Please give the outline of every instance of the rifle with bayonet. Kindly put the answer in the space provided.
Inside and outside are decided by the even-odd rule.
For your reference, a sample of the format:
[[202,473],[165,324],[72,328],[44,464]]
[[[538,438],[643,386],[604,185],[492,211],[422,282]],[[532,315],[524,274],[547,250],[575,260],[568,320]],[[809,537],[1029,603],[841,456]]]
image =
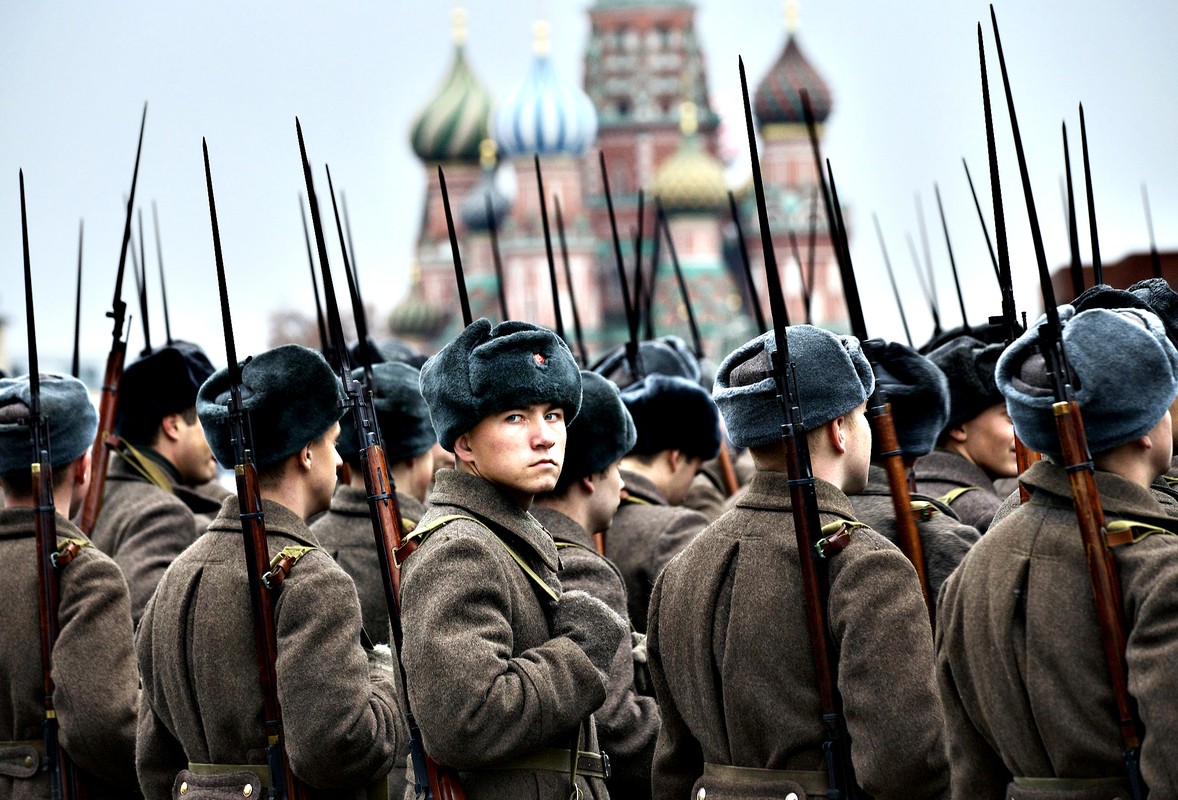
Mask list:
[[[890,403],[878,379],[867,403],[867,412],[878,447],[878,453],[887,474],[896,525],[898,547],[913,565],[930,618],[934,614],[935,599],[930,596],[923,547],[912,511],[908,472],[898,440]],[[869,340],[863,310],[849,248],[849,244],[830,161],[826,160],[826,175],[822,169],[820,148],[808,95],[803,94],[803,108],[816,164],[817,175],[824,197],[830,197],[832,202],[826,207],[834,212],[827,220],[843,285],[853,334],[859,339],[874,372],[879,373],[878,352],[883,340]]]
[[1065,166],[1066,188],[1066,206],[1065,210],[1067,215],[1070,261],[1070,270],[1073,292],[1073,299],[1077,298],[1084,292],[1084,285],[1078,238],[1078,229],[1068,143],[1066,122],[1061,124]]
[[534,154],[534,163],[539,199],[539,207],[542,224],[553,305],[555,329],[558,336],[567,346],[568,342],[565,334],[562,315],[558,282],[547,211],[547,206],[539,155]]
[[952,247],[942,201],[938,185],[934,183],[934,192],[944,236],[962,319],[962,326],[967,331],[971,330],[967,316],[958,272]]
[[1150,252],[1152,272],[1154,278],[1162,278],[1162,273],[1160,257],[1156,244],[1148,194],[1146,184],[1142,183],[1142,197],[1150,244]]
[[1094,203],[1093,190],[1087,143],[1085,119],[1083,105],[1079,104],[1079,113],[1081,132],[1082,155],[1085,177],[1086,196],[1088,209],[1092,254],[1092,262],[1094,278],[1094,285],[1104,284],[1103,273]]
[[468,326],[473,322],[473,318],[462,265],[461,256],[444,174],[442,167],[438,165],[437,169],[445,216],[451,248],[464,327]]
[[768,329],[756,290],[746,244],[734,193],[730,190],[728,194],[729,206],[735,229],[738,251],[741,261],[747,296],[752,316],[755,321],[757,332],[762,333]]
[[[665,236],[669,253],[685,310],[693,343],[695,357],[701,361],[704,357],[704,352],[701,337],[696,321],[686,283],[677,254],[666,214],[660,202],[656,198],[656,219],[655,242]],[[726,437],[724,434],[720,439],[718,458],[726,496],[731,498],[739,491],[740,487]]]
[[320,344],[320,350],[326,358],[333,349],[330,344],[324,317],[316,273],[314,256],[311,247],[309,230],[307,226],[306,215],[302,194],[299,192],[299,204],[312,285],[314,296]]
[[160,235],[157,208],[154,199],[152,202],[153,222],[156,244],[161,296],[163,307],[165,330],[165,343],[170,346],[173,342],[170,326],[170,316],[167,296]]
[[91,533],[101,509],[108,466],[109,452],[117,443],[113,428],[118,402],[118,395],[126,353],[126,340],[122,337],[126,306],[122,299],[122,285],[128,247],[131,239],[131,224],[147,107],[145,103],[141,124],[130,194],[128,198],[124,229],[111,311],[106,313],[113,321],[112,344],[106,363],[99,406],[99,421],[97,435],[92,449],[91,482],[83,503],[78,526],[87,536]]
[[638,364],[637,312],[632,305],[629,284],[624,264],[620,239],[609,184],[608,172],[606,166],[604,152],[599,152],[599,162],[614,246],[616,264],[618,272],[628,332],[628,337],[625,349],[626,359],[632,378],[637,381],[641,371]]
[[80,325],[81,317],[83,242],[84,221],[80,221],[79,232],[77,274],[73,350],[71,364],[71,373],[72,377],[78,378],[80,369]]
[[896,303],[907,342],[909,347],[914,347],[903,305],[895,278],[879,221],[877,216],[874,212],[872,216],[886,270]]
[[270,800],[304,800],[310,796],[307,787],[290,769],[278,692],[276,671],[277,641],[274,614],[285,573],[280,569],[268,571],[270,559],[258,478],[254,461],[252,433],[249,416],[243,405],[241,366],[237,360],[207,144],[202,138],[202,144],[213,241],[225,342],[230,393],[227,422],[235,452],[235,471],[240,520],[242,527],[248,587],[250,598],[255,650],[261,688],[266,742],[266,760],[271,776]]
[[60,746],[54,696],[55,685],[52,675],[52,655],[59,633],[60,571],[72,559],[77,549],[58,551],[48,421],[41,411],[39,365],[36,338],[23,169],[19,173],[26,314],[27,324],[30,395],[28,421],[32,460],[30,466],[38,576],[38,596],[43,707],[42,736],[44,751],[41,765],[49,774],[51,800],[77,800],[80,789],[74,763]]
[[828,582],[825,569],[818,569],[825,556],[814,547],[821,534],[814,477],[810,460],[808,440],[802,425],[794,364],[790,361],[787,332],[789,320],[773,247],[744,65],[741,58],[739,66],[755,193],[773,326],[775,350],[770,354],[774,377],[783,414],[781,430],[801,573],[806,619],[817,679],[824,739],[822,747],[829,781],[827,796],[832,800],[855,797],[857,792],[850,756],[850,744],[835,680],[834,649],[826,621]]
[[1053,409],[1061,446],[1063,466],[1067,474],[1086,558],[1106,665],[1109,671],[1123,747],[1122,756],[1132,797],[1140,800],[1148,795],[1139,769],[1142,728],[1135,701],[1129,691],[1125,650],[1127,637],[1119,578],[1107,540],[1107,527],[1095,481],[1095,469],[1088,447],[1079,406],[1073,391],[1074,381],[1063,346],[1061,325],[1047,263],[995,13],[991,5],[991,18],[1034,247],[1046,317],[1040,328],[1040,349],[1052,387],[1054,402]]
[[580,319],[571,269],[562,212],[559,195],[554,195],[554,210],[555,220],[562,257],[563,269],[569,294],[575,335],[582,365],[588,366],[589,362]]
[[491,194],[487,193],[484,197],[486,219],[490,241],[492,259],[496,277],[497,291],[502,321],[510,320],[506,299],[504,274],[498,240],[497,222],[495,216]]

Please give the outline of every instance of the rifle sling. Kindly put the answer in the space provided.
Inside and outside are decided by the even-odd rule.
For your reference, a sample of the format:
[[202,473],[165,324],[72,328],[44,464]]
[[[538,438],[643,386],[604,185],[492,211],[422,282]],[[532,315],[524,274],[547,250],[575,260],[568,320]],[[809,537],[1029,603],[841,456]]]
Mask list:
[[828,776],[826,770],[783,770],[745,767],[705,763],[703,777],[705,781],[712,780],[772,790],[779,789],[787,782],[796,784],[809,796],[826,797],[829,789]]
[[15,778],[31,778],[41,772],[44,753],[44,740],[38,739],[0,742],[0,776]]
[[173,485],[163,469],[131,444],[120,438],[116,447],[112,448],[117,455],[132,469],[145,479],[149,483],[171,494],[174,492]]
[[1158,533],[1176,535],[1174,531],[1151,524],[1129,520],[1114,520],[1108,522],[1106,526],[1105,540],[1108,548],[1137,543],[1150,536]]
[[[261,789],[269,789],[274,788],[269,766],[265,764],[238,764],[204,763],[189,762],[187,766],[188,772],[200,776],[215,776],[228,775],[236,773],[248,773],[257,779]],[[372,782],[365,787],[366,800],[385,800],[388,796],[388,777],[387,775]],[[187,794],[187,784],[182,783],[179,789],[179,795]],[[253,794],[252,788],[249,794],[243,793],[243,797],[248,798]]]
[[954,501],[964,494],[973,491],[980,491],[980,487],[972,486],[966,487],[958,487],[937,498],[938,501],[947,505],[951,505]]

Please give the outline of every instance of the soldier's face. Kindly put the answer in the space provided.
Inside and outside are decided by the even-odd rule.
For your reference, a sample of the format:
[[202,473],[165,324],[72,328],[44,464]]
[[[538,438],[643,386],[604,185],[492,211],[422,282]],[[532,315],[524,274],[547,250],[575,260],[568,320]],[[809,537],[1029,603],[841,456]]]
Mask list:
[[992,406],[973,419],[964,423],[961,427],[965,434],[962,444],[963,454],[976,465],[980,467],[992,478],[1014,477],[1018,475],[1013,426],[1004,403]]
[[871,426],[865,415],[866,403],[844,415],[844,428],[846,439],[846,452],[848,463],[844,493],[854,494],[863,490],[867,484],[872,444]]
[[1170,468],[1174,451],[1172,426],[1172,412],[1168,410],[1162,418],[1154,427],[1148,435],[1151,443],[1151,471],[1154,479],[1163,474]]
[[455,445],[455,455],[464,470],[477,474],[505,491],[523,508],[529,508],[534,495],[552,491],[556,485],[563,462],[566,439],[564,409],[552,404],[525,406],[486,416],[470,431],[459,438]]
[[594,492],[590,499],[591,523],[592,529],[590,533],[607,530],[621,502],[621,492],[625,485],[620,473],[620,461],[609,466],[603,472],[593,476]]
[[310,451],[309,480],[308,484],[311,494],[311,509],[308,518],[328,509],[337,484],[337,470],[343,462],[335,448],[340,435],[340,426],[337,422],[322,436],[308,445]]
[[175,466],[184,484],[194,486],[206,483],[217,475],[217,465],[206,439],[199,418],[193,414],[193,422],[189,423],[182,415],[178,415],[177,426],[179,437],[175,451]]

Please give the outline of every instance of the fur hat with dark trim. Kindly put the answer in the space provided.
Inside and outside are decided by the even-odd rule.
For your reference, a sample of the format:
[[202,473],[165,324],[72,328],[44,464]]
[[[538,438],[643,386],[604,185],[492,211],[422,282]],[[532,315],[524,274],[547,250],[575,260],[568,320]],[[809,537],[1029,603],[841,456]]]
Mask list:
[[[1058,307],[1063,327],[1063,347],[1075,379],[1073,387],[1081,411],[1090,451],[1096,455],[1147,434],[1162,419],[1178,392],[1178,352],[1170,341],[1161,320],[1152,312],[1140,309],[1092,309],[1077,314],[1071,305]],[[997,378],[1018,437],[1031,449],[1059,458],[1061,452],[1053,409],[1054,399],[1043,357],[1038,350],[1042,321],[1013,343],[997,362]]]
[[876,386],[883,390],[890,404],[899,445],[905,456],[916,457],[928,454],[934,449],[936,442],[948,419],[950,407],[948,382],[941,370],[931,361],[906,345],[878,340],[871,340],[862,344],[875,370]]
[[[682,377],[697,383],[701,381],[701,370],[699,362],[684,340],[677,336],[667,335],[656,339],[639,341],[637,358],[639,371],[644,375],[661,375]],[[623,389],[635,381],[626,358],[626,345],[621,345],[608,353],[591,367],[592,371],[609,379]]]
[[987,322],[982,324],[967,326],[959,326],[943,331],[918,348],[919,353],[926,356],[941,346],[962,336],[968,336],[985,344],[1006,344],[1007,333],[1005,326],[1000,323]]
[[[297,344],[289,344],[262,353],[243,362],[241,372],[243,406],[249,417],[254,447],[254,461],[259,471],[274,466],[324,434],[344,413],[344,394],[339,380],[320,353]],[[228,424],[230,393],[228,369],[220,369],[205,382],[197,396],[196,407],[207,440],[217,461],[225,468],[234,468],[236,458]]]
[[[41,412],[47,421],[51,467],[57,468],[68,464],[83,455],[93,446],[98,424],[97,413],[89,398],[86,386],[74,377],[43,373],[40,377],[40,394]],[[0,475],[7,475],[23,471],[27,475],[33,461],[28,420],[31,397],[28,375],[20,377],[0,379]]]
[[[849,412],[864,403],[874,388],[874,376],[857,338],[850,336],[841,336],[811,325],[798,325],[787,328],[789,358],[796,366],[796,377],[803,428],[808,431]],[[720,365],[713,394],[724,417],[730,440],[738,447],[758,447],[780,441],[783,418],[770,358],[777,351],[773,331],[768,331],[737,348]]]
[[688,378],[651,374],[621,390],[621,398],[633,419],[638,437],[630,452],[634,455],[651,455],[668,450],[679,450],[689,457],[707,460],[715,457],[719,450],[721,433],[719,412],[710,394],[697,383]]
[[[378,426],[383,439],[386,459],[391,464],[420,455],[430,449],[437,440],[425,401],[419,390],[420,371],[408,364],[399,362],[382,362],[372,366],[372,392]],[[362,444],[355,428],[354,414],[348,412],[341,419],[341,433],[336,449],[345,460],[358,456]],[[363,382],[365,378],[364,369],[355,369],[352,374],[353,379]]]
[[125,369],[119,389],[119,399],[114,426],[116,433],[136,444],[151,444],[161,419],[168,415],[182,412],[194,407],[199,388],[213,374],[214,369],[203,349],[193,343],[177,340],[170,344],[157,348],[134,362]]
[[598,474],[630,452],[637,442],[637,432],[634,421],[621,398],[618,388],[606,378],[587,370],[581,370],[582,400],[580,411],[575,421],[567,426],[567,438],[564,461],[556,491],[561,492],[570,484],[582,478]]
[[[370,335],[367,340],[372,364],[386,362],[402,362],[410,365],[419,370],[427,359],[423,354],[419,353],[407,344],[397,339],[387,339],[377,343]],[[359,340],[351,344],[348,349],[352,365],[359,366],[363,365],[362,353]]]
[[581,377],[575,361],[566,344],[550,330],[526,322],[506,321],[494,327],[484,318],[475,321],[424,364],[420,376],[420,390],[429,408],[435,431],[443,448],[452,452],[457,438],[470,430],[482,419],[491,414],[522,406],[555,403],[564,410],[566,425],[576,417],[581,403]]
[[973,419],[988,409],[1003,402],[1003,397],[996,384],[994,377],[995,365],[1005,346],[1001,343],[989,344],[966,335],[947,342],[926,355],[944,374],[948,381],[950,400],[950,414],[942,433],[950,429],[956,428]]
[[1147,304],[1149,309],[1155,313],[1161,320],[1172,343],[1178,348],[1178,295],[1163,278],[1151,278],[1134,284],[1128,288],[1128,292]]

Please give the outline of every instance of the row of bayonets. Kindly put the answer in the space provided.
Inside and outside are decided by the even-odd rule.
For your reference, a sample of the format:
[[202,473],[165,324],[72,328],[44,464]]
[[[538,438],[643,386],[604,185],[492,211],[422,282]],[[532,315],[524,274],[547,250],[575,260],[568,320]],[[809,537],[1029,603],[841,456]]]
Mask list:
[[[743,61],[740,72],[775,349],[771,356],[783,412],[782,438],[787,460],[792,506],[799,548],[807,619],[818,678],[828,766],[835,797],[854,797],[856,791],[840,700],[834,678],[834,650],[825,621],[826,591],[824,560],[837,550],[846,531],[825,532],[819,524],[814,481],[786,333],[789,321],[774,252]],[[1052,378],[1065,465],[1072,475],[1078,520],[1088,555],[1094,595],[1124,741],[1124,756],[1136,797],[1142,797],[1138,761],[1141,725],[1127,688],[1119,584],[1102,532],[1105,526],[1067,361],[996,19],[990,10],[1047,317],[1041,331],[1042,350]],[[274,667],[277,646],[272,614],[284,574],[281,568],[265,571],[269,562],[247,415],[244,411],[207,146],[203,147],[231,392],[232,425],[238,465],[236,471],[246,548],[257,653],[269,746],[267,756],[279,797],[305,798],[307,789],[290,771],[285,757]],[[399,513],[368,388],[352,377],[313,180],[300,125],[295,120],[327,310],[319,326],[339,372],[358,431],[362,433],[365,481],[395,644],[400,650],[399,565],[411,554],[413,543],[403,543]],[[57,746],[49,659],[56,634],[58,571],[65,561],[56,546],[46,425],[40,409],[38,368],[22,172],[21,196],[31,395],[30,408],[41,611],[46,750],[53,775],[55,797],[77,796],[69,757]],[[125,310],[121,295],[142,142],[145,107],[126,218],[112,311],[113,342],[103,383],[99,430],[94,447],[94,479],[82,511],[82,531],[91,530],[99,507],[125,349],[122,333]],[[828,226],[844,286],[852,330],[874,353],[866,330],[831,164],[823,165],[808,96],[802,99]],[[904,552],[916,568],[931,613],[919,538],[908,505],[908,481],[898,455],[887,399],[878,388],[867,405],[883,453],[893,451],[888,470]],[[997,251],[991,250],[1002,295],[1001,322],[1011,339],[1021,331],[1015,313],[981,24],[978,36]],[[412,756],[420,785],[439,800],[463,798],[456,774],[428,759],[411,719]],[[631,300],[603,157],[602,174],[630,335],[626,354],[637,377],[637,302],[645,297],[639,284]],[[327,175],[365,371],[370,374],[372,357],[364,314],[329,171]],[[439,173],[465,324],[472,320],[443,174]],[[537,169],[558,332],[563,337],[555,269],[538,158]],[[1078,266],[1074,208],[1069,190],[1068,205],[1074,272]],[[1089,211],[1097,282],[1101,278],[1089,179]],[[673,253],[665,216],[659,208],[655,215]],[[140,276],[139,301],[145,305],[145,284]],[[698,331],[691,326],[697,352],[701,356]],[[641,227],[634,252],[641,255]],[[746,276],[752,284],[746,253]]]

